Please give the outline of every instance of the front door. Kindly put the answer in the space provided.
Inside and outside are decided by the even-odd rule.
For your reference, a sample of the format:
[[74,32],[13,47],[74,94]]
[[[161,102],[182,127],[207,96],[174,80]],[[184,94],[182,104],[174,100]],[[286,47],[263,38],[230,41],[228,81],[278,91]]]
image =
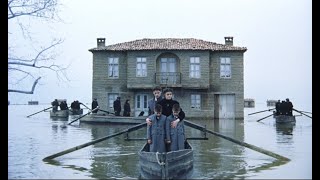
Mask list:
[[148,98],[147,94],[136,94],[135,99],[135,117],[139,116],[142,110],[144,112],[144,116],[147,116],[148,114],[148,106],[147,101],[148,103]]
[[160,70],[161,74],[160,81],[161,84],[176,84],[177,79],[176,76],[176,59],[174,58],[161,58],[160,63]]
[[229,119],[234,118],[235,114],[235,95],[229,94],[220,94],[219,97],[219,118],[225,118]]

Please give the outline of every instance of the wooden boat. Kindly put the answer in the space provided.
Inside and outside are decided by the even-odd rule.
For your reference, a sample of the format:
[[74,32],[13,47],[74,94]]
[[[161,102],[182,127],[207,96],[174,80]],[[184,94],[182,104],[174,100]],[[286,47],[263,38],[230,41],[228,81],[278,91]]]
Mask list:
[[187,179],[191,177],[193,172],[193,164],[194,160],[193,155],[193,148],[186,140],[185,145],[185,149],[181,150],[168,152],[164,153],[153,152],[149,152],[149,144],[146,143],[140,151],[138,152],[139,156],[139,162],[140,178],[145,179]]
[[69,109],[69,114],[72,115],[82,115],[83,113],[83,109],[75,110]]
[[60,110],[53,112],[51,109],[50,113],[50,117],[55,117],[68,118],[69,114],[69,110]]
[[275,119],[277,124],[278,123],[295,123],[296,121],[296,120],[295,116],[283,115],[276,115],[274,112],[273,116]]
[[80,123],[102,123],[121,124],[140,124],[145,122],[146,117],[141,116],[137,117],[128,117],[111,115],[99,114],[92,113],[83,117],[80,119]]

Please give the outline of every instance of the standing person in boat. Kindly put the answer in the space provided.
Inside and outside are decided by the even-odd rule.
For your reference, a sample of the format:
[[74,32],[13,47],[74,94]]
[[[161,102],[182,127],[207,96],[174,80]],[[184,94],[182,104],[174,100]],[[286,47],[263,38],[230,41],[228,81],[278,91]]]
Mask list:
[[80,104],[81,104],[77,99],[75,102],[74,108],[75,106],[76,111],[79,111],[80,109]]
[[[96,98],[94,98],[91,106],[92,110],[98,107],[98,102]],[[99,110],[96,110],[92,111],[92,113],[97,113],[98,111]]]
[[166,121],[167,117],[166,116],[162,114],[162,106],[158,104],[156,104],[154,110],[154,114],[153,114],[150,116],[149,117],[152,122],[152,125],[148,126],[147,127],[147,142],[150,146],[150,152],[157,152],[161,153],[166,152],[166,143],[170,143],[168,142],[166,142]]
[[293,106],[292,102],[290,102],[289,98],[286,98],[286,103],[288,114],[289,116],[293,116],[292,112],[293,108]]
[[59,103],[57,99],[55,99],[51,104],[53,108],[53,112],[56,112],[58,109]]
[[[162,114],[166,116],[168,116],[172,114],[172,109],[174,104],[179,104],[179,102],[175,100],[172,99],[173,94],[173,90],[170,88],[165,88],[163,94],[164,92],[164,99],[156,103],[159,104],[162,106]],[[174,128],[177,126],[178,122],[182,121],[185,117],[185,113],[181,110],[177,119],[171,122],[171,127]],[[149,118],[147,118],[146,121],[149,126],[151,123],[151,122]]]
[[175,128],[170,127],[171,123],[172,122],[179,118],[179,113],[182,111],[179,104],[174,104],[172,110],[172,114],[167,117],[166,123],[166,127],[167,131],[166,132],[167,142],[169,142],[168,146],[167,147],[167,152],[171,151],[175,151],[179,150],[184,149],[185,140],[184,121],[178,122],[177,127]]
[[162,90],[160,86],[157,86],[152,89],[152,90],[154,97],[150,100],[148,102],[148,116],[153,115],[151,114],[155,114],[154,113],[155,104],[163,99],[161,95],[161,92]]
[[278,100],[275,105],[276,113],[276,115],[279,115],[280,113],[280,104],[281,104],[280,100]]
[[118,98],[114,101],[113,106],[115,114],[115,116],[120,116],[121,108],[121,100],[120,99],[122,98],[118,97],[116,97]]
[[68,108],[67,102],[64,100],[65,101],[61,101],[60,104],[60,110],[67,110]]
[[127,99],[124,105],[124,109],[123,116],[125,116],[129,117],[130,115],[131,110],[130,106],[129,99]]

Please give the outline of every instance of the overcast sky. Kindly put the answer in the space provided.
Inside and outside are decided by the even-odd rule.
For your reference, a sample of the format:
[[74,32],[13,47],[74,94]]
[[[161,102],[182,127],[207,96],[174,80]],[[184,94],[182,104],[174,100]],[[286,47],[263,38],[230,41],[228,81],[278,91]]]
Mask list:
[[[9,100],[13,103],[26,103],[30,100],[36,100],[42,103],[48,103],[57,98],[66,98],[69,103],[76,99],[82,102],[91,102],[92,96],[92,53],[87,50],[96,46],[96,38],[106,38],[106,45],[130,41],[145,38],[194,38],[224,44],[224,36],[234,36],[234,46],[248,47],[244,55],[244,74],[245,98],[253,98],[258,103],[265,103],[267,99],[283,99],[288,98],[302,106],[299,110],[310,110],[312,101],[312,15],[311,0],[178,0],[97,0],[83,1],[77,0],[63,0],[59,10],[59,15],[64,23],[29,22],[25,20],[34,36],[33,41],[41,45],[49,44],[52,38],[62,38],[66,40],[56,48],[57,56],[56,64],[68,66],[67,76],[69,81],[59,80],[54,73],[43,73],[44,76],[36,88],[35,93],[31,95],[25,94],[9,93]],[[17,22],[9,22],[9,32],[18,30]],[[9,41],[9,45],[19,43],[21,37],[17,36]],[[25,54],[31,47],[24,47],[18,53]],[[31,89],[31,84],[27,85],[20,84],[27,90]]]

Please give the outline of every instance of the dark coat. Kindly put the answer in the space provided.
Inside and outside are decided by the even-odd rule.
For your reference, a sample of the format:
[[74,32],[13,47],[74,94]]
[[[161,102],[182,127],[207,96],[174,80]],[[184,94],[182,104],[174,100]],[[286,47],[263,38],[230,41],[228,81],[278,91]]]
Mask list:
[[130,105],[127,101],[124,105],[124,109],[123,116],[130,116],[131,108],[130,109]]
[[[97,106],[98,108],[98,104],[97,100],[93,100],[92,105],[91,106],[92,110],[96,108]],[[97,110],[91,112],[96,113],[99,111]]]
[[152,120],[152,125],[148,126],[147,127],[147,139],[151,139],[150,150],[150,152],[157,152],[161,153],[166,152],[165,140],[166,138],[166,116],[162,115],[161,115],[159,119],[156,118],[156,114],[154,114],[148,117]]
[[119,101],[118,99],[114,101],[113,105],[114,111],[119,112],[121,112],[121,104],[120,99]]
[[[170,116],[172,113],[172,108],[174,104],[179,104],[179,102],[172,99],[170,100],[166,100],[165,98],[158,102],[158,105],[159,103],[162,107],[162,114],[164,114],[166,116]],[[179,114],[179,118],[181,122],[185,117],[185,113],[182,111],[182,107],[181,110]]]

